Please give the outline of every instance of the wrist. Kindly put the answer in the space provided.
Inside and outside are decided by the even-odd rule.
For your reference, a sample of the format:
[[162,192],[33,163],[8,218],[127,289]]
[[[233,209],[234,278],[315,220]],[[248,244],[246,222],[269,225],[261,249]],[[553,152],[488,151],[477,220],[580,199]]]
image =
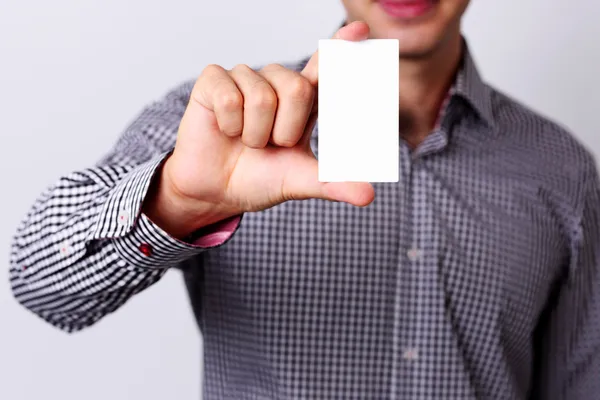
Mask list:
[[191,198],[182,194],[174,183],[170,176],[168,164],[169,158],[161,166],[149,188],[142,210],[151,221],[173,237],[182,240],[198,230],[236,215],[234,211],[228,210],[218,202],[203,201]]

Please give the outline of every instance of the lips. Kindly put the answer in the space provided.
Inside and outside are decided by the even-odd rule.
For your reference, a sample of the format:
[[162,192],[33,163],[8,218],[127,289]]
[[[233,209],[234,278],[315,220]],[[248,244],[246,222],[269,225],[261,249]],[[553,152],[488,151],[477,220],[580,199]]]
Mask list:
[[425,14],[433,8],[436,2],[435,0],[380,0],[379,4],[385,13],[394,18],[409,19],[416,18]]

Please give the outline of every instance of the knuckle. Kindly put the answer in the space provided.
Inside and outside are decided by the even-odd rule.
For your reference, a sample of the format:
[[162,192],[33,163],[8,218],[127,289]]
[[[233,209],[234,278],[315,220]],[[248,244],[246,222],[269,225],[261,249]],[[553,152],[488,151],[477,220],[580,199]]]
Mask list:
[[246,146],[250,148],[254,148],[256,149],[263,148],[265,145],[261,139],[253,136],[246,135],[242,135],[242,143]]
[[201,74],[201,76],[210,76],[214,75],[223,71],[222,67],[216,64],[208,64],[204,69]]
[[248,65],[244,64],[238,64],[233,67],[232,72],[252,72],[253,70]]
[[220,108],[226,111],[235,111],[243,107],[243,99],[240,93],[232,90],[224,90],[219,93],[216,102]]
[[286,69],[280,64],[276,63],[272,63],[265,66],[262,69],[263,72],[271,72],[283,69]]
[[274,110],[277,106],[278,101],[276,96],[274,92],[267,83],[263,83],[255,85],[249,98],[250,106],[264,111],[270,111]]
[[288,96],[293,100],[299,102],[306,103],[312,101],[314,94],[314,89],[308,80],[300,76],[298,76],[290,81],[288,88]]
[[199,101],[203,98],[207,90],[210,92],[214,87],[214,82],[219,79],[218,76],[220,76],[223,69],[221,66],[214,64],[210,64],[204,68],[196,80],[192,89],[192,99]]
[[227,121],[219,120],[219,124],[222,132],[227,136],[234,137],[242,135],[243,124],[237,119]]
[[290,148],[295,146],[297,143],[297,141],[290,137],[284,136],[280,136],[282,137],[274,137],[273,140],[275,144],[276,145],[280,147],[286,147]]
[[226,136],[233,138],[238,137],[241,135],[241,128],[224,128],[226,129],[222,129],[222,133]]

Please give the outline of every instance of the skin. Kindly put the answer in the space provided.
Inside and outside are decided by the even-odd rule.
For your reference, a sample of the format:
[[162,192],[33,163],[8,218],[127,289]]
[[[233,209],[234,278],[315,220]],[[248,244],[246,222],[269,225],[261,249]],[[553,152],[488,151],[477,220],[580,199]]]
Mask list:
[[[358,206],[366,206],[372,202],[375,194],[371,184],[358,182],[318,183],[318,165],[309,145],[310,134],[319,112],[315,102],[318,83],[318,53],[315,53],[304,70],[298,73],[274,64],[256,72],[243,64],[228,71],[217,65],[209,65],[198,78],[179,129],[174,151],[159,170],[146,198],[143,210],[150,219],[174,237],[182,238],[203,227],[235,215],[264,210],[286,201],[314,198],[345,202]],[[400,71],[401,136],[414,147],[430,132],[459,63],[461,50],[460,20],[469,0],[438,0],[433,10],[426,15],[410,20],[394,19],[384,13],[377,2],[372,0],[343,0],[347,13],[348,24],[337,32],[333,38],[356,41],[372,38],[397,38],[401,43]]]
[[347,21],[364,21],[369,25],[371,38],[394,38],[400,41],[400,127],[401,135],[412,148],[417,147],[431,131],[437,118],[438,111],[452,83],[461,55],[462,50],[460,29],[461,19],[469,4],[469,0],[437,0],[432,12],[412,20],[395,19],[385,13],[376,0],[342,0],[347,12]]

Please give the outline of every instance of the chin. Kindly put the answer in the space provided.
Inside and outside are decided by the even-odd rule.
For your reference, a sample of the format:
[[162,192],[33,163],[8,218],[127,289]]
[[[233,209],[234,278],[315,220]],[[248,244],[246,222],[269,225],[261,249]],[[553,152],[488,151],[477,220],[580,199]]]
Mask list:
[[401,58],[421,58],[428,57],[438,49],[445,41],[443,35],[427,26],[388,26],[381,24],[369,24],[371,28],[371,37],[378,39],[396,39],[399,41]]
[[390,39],[398,39],[400,44],[400,56],[407,58],[420,58],[430,56],[450,42],[460,36],[460,19],[470,1],[467,0],[344,0],[348,13],[348,17],[352,20],[362,20],[369,25],[372,38]]

